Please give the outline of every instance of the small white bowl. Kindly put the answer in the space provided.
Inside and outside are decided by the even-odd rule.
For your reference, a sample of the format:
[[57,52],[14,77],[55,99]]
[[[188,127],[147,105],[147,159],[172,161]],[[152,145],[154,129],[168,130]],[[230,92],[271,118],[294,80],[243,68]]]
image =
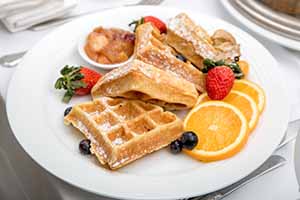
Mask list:
[[84,49],[84,47],[86,43],[86,39],[88,34],[84,34],[79,40],[78,45],[78,51],[81,57],[87,62],[93,66],[103,69],[107,69],[105,70],[117,68],[125,65],[133,60],[134,55],[132,55],[129,59],[124,62],[115,64],[104,64],[98,63],[88,57]]

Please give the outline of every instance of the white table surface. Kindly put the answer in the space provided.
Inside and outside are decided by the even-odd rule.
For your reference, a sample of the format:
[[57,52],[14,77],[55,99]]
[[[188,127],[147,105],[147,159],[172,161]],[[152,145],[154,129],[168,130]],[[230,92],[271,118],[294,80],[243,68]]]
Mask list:
[[[226,11],[218,0],[187,0],[183,1],[177,0],[165,0],[162,6],[176,7],[193,10],[205,14],[219,17],[239,27],[252,35],[264,44],[277,60],[279,64],[279,68],[285,78],[291,106],[290,120],[300,118],[300,53],[286,49],[255,34],[238,22]],[[300,194],[298,191],[298,186],[294,170],[293,154],[294,152],[294,142],[275,153],[285,157],[288,161],[286,165],[258,179],[254,182],[245,186],[224,199],[231,200],[251,200],[255,199],[274,200],[287,200],[300,198]],[[0,24],[0,56],[6,54],[25,50],[29,49],[45,35],[52,30],[41,31],[39,32],[25,31],[12,34],[6,31],[4,27]],[[31,161],[28,161],[33,163],[30,166],[41,173],[46,175],[47,178],[59,192],[63,200],[88,199],[108,199],[84,192],[67,184],[44,171]],[[82,12],[110,6],[109,5],[106,0],[82,0],[75,12]],[[5,99],[8,83],[11,76],[14,70],[0,67],[0,95]],[[120,3],[116,0],[111,0],[110,5],[117,5]],[[0,108],[0,112],[5,112],[5,110]],[[135,0],[125,0],[128,2]],[[14,157],[12,160],[17,159]]]

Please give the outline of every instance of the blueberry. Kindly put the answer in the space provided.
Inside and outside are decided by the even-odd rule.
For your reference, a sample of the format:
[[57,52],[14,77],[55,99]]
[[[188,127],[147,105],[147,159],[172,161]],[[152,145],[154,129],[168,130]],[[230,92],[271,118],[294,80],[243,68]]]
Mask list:
[[183,55],[178,54],[177,56],[176,54],[176,58],[184,62],[188,61],[187,60]]
[[235,58],[234,56],[234,61],[237,62],[238,62],[240,58],[238,57],[240,56],[236,56]]
[[182,147],[186,149],[191,150],[196,146],[198,142],[198,138],[196,134],[195,133],[191,131],[186,131],[188,132],[184,132],[181,137],[180,140],[182,144]]
[[177,140],[173,141],[170,145],[170,149],[173,154],[176,154],[181,152],[182,148],[182,144],[180,140]]
[[91,154],[90,147],[91,141],[87,139],[82,140],[79,144],[79,149],[81,153],[86,155]]
[[66,108],[64,112],[64,116],[68,115],[72,109],[72,107],[67,107],[69,108]]

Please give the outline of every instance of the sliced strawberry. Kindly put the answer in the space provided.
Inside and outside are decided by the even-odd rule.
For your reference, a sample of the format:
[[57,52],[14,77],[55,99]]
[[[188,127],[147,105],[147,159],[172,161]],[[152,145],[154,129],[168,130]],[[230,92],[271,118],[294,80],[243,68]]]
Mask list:
[[208,96],[213,100],[221,100],[225,98],[228,94],[232,88],[235,78],[233,71],[229,67],[225,66],[218,66],[211,69],[209,70],[206,77],[206,88]]
[[134,32],[138,26],[145,23],[149,22],[153,25],[160,30],[161,33],[166,33],[167,29],[167,27],[165,23],[161,20],[156,17],[152,16],[145,16],[143,17],[138,20],[136,20],[130,23],[129,26],[134,25],[135,25]]
[[92,88],[97,82],[101,76],[102,75],[95,71],[85,67],[75,67],[66,65],[60,72],[62,76],[56,81],[55,86],[56,89],[62,89],[66,90],[66,92],[63,98],[63,101],[67,103],[75,94],[78,95],[85,95],[89,94]]

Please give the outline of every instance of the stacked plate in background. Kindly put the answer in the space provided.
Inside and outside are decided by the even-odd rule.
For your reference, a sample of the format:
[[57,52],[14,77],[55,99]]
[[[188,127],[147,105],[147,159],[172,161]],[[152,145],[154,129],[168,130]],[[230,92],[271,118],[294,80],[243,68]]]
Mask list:
[[[238,20],[244,24],[249,28],[261,35],[278,43],[282,45],[296,50],[300,50],[300,1],[296,0],[279,0],[275,1],[269,0],[230,0],[226,1],[221,1],[226,9]],[[288,5],[285,7],[282,5]]]

